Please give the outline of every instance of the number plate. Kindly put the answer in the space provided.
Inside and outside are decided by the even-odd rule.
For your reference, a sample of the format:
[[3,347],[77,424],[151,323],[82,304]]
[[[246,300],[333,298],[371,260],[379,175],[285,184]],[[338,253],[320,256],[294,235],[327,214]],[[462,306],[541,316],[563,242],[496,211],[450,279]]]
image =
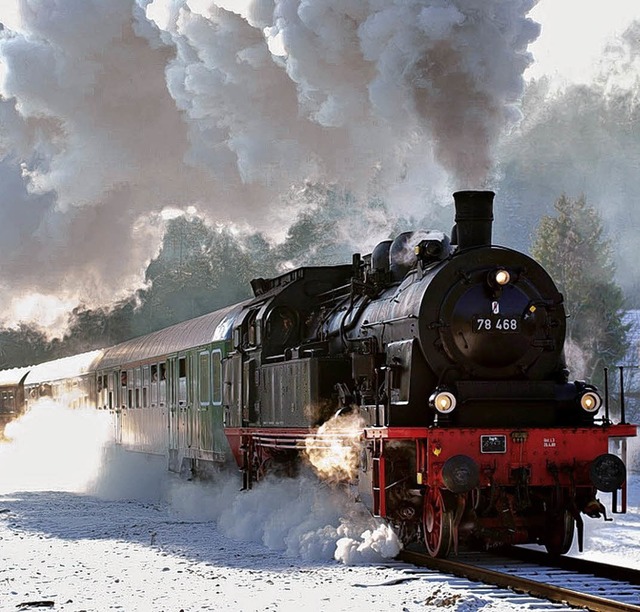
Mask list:
[[501,333],[518,333],[520,330],[520,317],[515,317],[491,315],[486,317],[476,316],[473,320],[473,331],[476,333],[484,333],[488,332]]
[[506,453],[506,435],[481,435],[481,453],[485,454],[494,453]]

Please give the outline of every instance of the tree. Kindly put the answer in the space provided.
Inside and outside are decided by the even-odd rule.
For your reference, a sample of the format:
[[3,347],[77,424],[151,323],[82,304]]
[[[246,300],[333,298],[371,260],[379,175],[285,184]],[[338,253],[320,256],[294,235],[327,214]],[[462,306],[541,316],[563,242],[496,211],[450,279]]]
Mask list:
[[210,227],[202,219],[195,217],[178,217],[168,223],[161,250],[158,255],[149,265],[146,272],[147,287],[137,293],[139,306],[134,312],[132,326],[134,335],[148,333],[184,320],[198,316],[246,299],[251,296],[250,280],[258,276],[273,275],[275,270],[268,244],[259,234],[236,235],[227,227]]
[[50,349],[49,341],[45,333],[34,326],[21,323],[15,328],[0,328],[0,369],[26,366],[53,358]]
[[359,199],[351,192],[337,187],[320,183],[306,183],[303,189],[292,190],[288,195],[287,206],[300,211],[289,228],[284,241],[273,249],[274,260],[282,267],[315,266],[332,265],[350,263],[354,252],[365,253],[375,245],[366,244],[367,238],[374,236],[383,239],[388,238],[392,221],[383,200],[372,196]]
[[587,204],[584,196],[574,200],[562,195],[555,203],[556,216],[544,216],[539,224],[532,247],[532,255],[542,264],[557,283],[564,296],[568,314],[566,355],[569,366],[577,378],[601,381],[603,367],[616,364],[626,352],[626,333],[628,329],[623,322],[624,295],[615,281],[615,267],[610,243],[605,237],[601,217],[595,209]]

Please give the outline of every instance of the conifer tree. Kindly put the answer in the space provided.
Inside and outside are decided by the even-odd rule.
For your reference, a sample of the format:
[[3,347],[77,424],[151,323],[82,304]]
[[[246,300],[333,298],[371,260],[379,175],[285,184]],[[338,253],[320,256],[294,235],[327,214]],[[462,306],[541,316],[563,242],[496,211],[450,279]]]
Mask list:
[[565,306],[568,314],[566,356],[574,377],[601,382],[603,367],[617,364],[625,353],[627,328],[623,323],[624,295],[615,280],[615,269],[610,242],[605,235],[602,219],[596,210],[588,205],[584,196],[574,199],[562,195],[555,204],[556,216],[546,216],[542,218],[537,230],[532,247],[532,256],[541,263],[556,282],[565,299]]

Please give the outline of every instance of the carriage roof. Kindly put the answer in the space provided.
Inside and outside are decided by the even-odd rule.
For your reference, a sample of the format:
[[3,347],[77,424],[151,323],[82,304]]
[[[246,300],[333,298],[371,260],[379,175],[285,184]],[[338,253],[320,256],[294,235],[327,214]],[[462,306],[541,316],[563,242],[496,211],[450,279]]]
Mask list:
[[231,336],[233,322],[238,313],[242,310],[243,304],[238,304],[174,325],[168,328],[129,340],[104,350],[102,355],[93,365],[95,370],[101,370],[152,359],[159,358],[192,348],[206,345],[212,342],[228,340]]

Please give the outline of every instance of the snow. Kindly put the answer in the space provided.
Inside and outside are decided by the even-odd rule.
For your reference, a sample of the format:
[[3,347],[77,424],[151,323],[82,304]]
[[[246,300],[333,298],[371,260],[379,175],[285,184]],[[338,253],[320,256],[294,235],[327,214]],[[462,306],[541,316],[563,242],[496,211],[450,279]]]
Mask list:
[[27,368],[29,371],[28,384],[32,384],[55,381],[80,376],[88,372],[92,364],[104,352],[100,349],[95,350],[46,362]]
[[[163,458],[121,452],[109,443],[110,427],[107,414],[88,410],[69,411],[53,405],[40,405],[9,428],[11,442],[0,445],[0,610],[34,609],[35,605],[18,607],[29,602],[51,602],[49,609],[71,612],[115,610],[184,612],[198,610],[268,611],[310,610],[347,611],[367,609],[410,611],[443,609],[461,612],[568,608],[512,593],[489,587],[477,593],[469,582],[418,569],[396,561],[397,541],[389,528],[353,503],[350,491],[327,486],[308,473],[294,479],[268,480],[247,493],[238,491],[239,474],[221,475],[215,483],[187,482],[167,474]],[[616,515],[613,523],[586,519],[585,557],[636,567],[640,566],[640,475],[631,474],[628,515]]]

